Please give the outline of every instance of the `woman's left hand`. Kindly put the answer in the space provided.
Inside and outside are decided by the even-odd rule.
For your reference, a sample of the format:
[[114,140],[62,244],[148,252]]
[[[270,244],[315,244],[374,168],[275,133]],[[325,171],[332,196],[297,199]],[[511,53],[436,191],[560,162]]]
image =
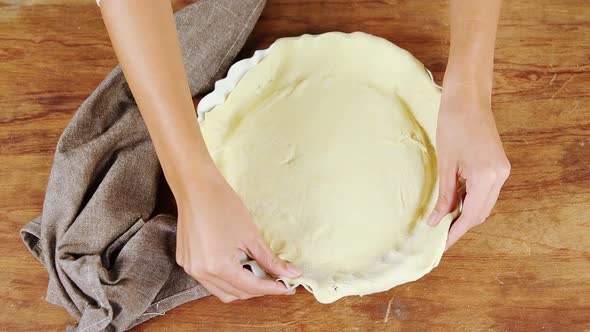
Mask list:
[[491,98],[489,92],[480,90],[477,84],[458,82],[445,78],[445,85],[443,89],[440,109],[438,118],[437,137],[438,170],[440,181],[438,201],[428,221],[431,226],[436,226],[442,218],[456,207],[457,184],[459,178],[464,178],[467,192],[461,215],[450,229],[446,245],[446,250],[471,228],[484,222],[491,212],[498,198],[500,190],[510,173],[510,164],[504,152],[491,110]]

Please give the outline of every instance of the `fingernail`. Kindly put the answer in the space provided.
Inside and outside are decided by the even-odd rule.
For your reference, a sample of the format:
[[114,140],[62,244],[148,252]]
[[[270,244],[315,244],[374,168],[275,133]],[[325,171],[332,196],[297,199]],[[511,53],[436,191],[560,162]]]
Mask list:
[[290,295],[294,295],[296,293],[296,289],[294,288],[290,290],[285,294]]
[[436,226],[437,223],[439,218],[438,219],[439,215],[438,211],[433,211],[429,218],[427,222],[429,226]]
[[292,276],[293,277],[297,277],[301,275],[301,271],[292,265],[291,264],[287,264],[287,270]]

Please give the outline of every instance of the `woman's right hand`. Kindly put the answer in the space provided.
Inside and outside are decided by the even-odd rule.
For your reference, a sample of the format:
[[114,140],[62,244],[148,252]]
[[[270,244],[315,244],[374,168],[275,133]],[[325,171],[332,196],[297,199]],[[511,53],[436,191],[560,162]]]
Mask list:
[[271,250],[259,233],[247,210],[237,195],[219,173],[215,170],[206,175],[204,179],[198,179],[194,182],[188,181],[186,193],[177,198],[178,210],[177,242],[176,259],[179,265],[202,284],[208,291],[226,303],[239,299],[245,299],[266,295],[287,295],[294,294],[296,290],[289,290],[280,282],[259,278],[243,267],[239,260],[239,256],[243,251],[268,272],[276,276],[297,277],[301,274],[297,269],[278,258]]
[[295,278],[300,273],[276,257],[262,239],[242,202],[216,169],[210,157],[201,134],[192,100],[175,26],[172,7],[169,1],[103,0],[101,4],[101,12],[123,71],[150,134],[167,180],[174,194],[178,206],[177,247],[177,262],[206,288],[224,302],[271,294],[293,294],[282,283],[257,278],[240,264],[239,257],[242,251],[256,260],[260,266],[273,275]]

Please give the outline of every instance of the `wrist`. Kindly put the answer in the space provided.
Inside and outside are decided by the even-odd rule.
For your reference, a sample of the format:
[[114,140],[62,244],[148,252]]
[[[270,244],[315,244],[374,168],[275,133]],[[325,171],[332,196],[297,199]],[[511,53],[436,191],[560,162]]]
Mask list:
[[476,86],[483,89],[486,88],[491,93],[493,78],[493,64],[485,64],[474,61],[465,60],[461,61],[454,59],[449,59],[445,73],[444,80],[445,83],[454,84],[459,84]]
[[192,202],[199,201],[202,196],[207,194],[213,187],[223,183],[224,179],[212,161],[210,162],[203,162],[190,164],[186,163],[181,168],[177,169],[173,172],[165,172],[167,180],[170,185],[171,190],[178,204],[182,202]]
[[166,123],[162,124],[157,127],[158,131],[151,135],[166,179],[175,198],[177,203],[189,200],[200,190],[207,187],[211,179],[215,179],[222,178],[216,167],[213,160],[210,155],[202,136],[195,117],[194,121],[190,121],[172,123],[168,128],[163,128]]
[[472,66],[467,64],[465,65],[449,65],[446,70],[443,82],[443,92],[446,94],[451,94],[461,98],[475,98],[483,102],[490,103],[491,99],[493,82],[493,77],[492,70],[487,70],[483,68],[476,69]]
[[[491,97],[492,93],[491,88],[492,86],[490,81],[482,82],[481,78],[477,77],[454,76],[446,74],[443,83],[443,88],[441,110],[455,111],[459,111],[467,109],[473,111],[487,111],[491,109]],[[458,107],[461,105],[466,106],[470,107]],[[447,107],[442,107],[444,104]]]
[[459,85],[475,87],[486,93],[491,94],[492,90],[493,74],[493,50],[481,49],[476,45],[469,45],[467,46],[451,48],[445,73],[444,83],[455,85]]

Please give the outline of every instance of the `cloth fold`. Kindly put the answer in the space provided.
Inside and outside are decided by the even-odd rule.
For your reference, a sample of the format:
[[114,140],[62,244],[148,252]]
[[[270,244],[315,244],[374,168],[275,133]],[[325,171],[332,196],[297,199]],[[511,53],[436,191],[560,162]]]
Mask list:
[[[165,185],[160,166],[147,130],[120,68],[116,67],[80,107],[63,133],[57,145],[41,216],[25,225],[21,232],[24,243],[49,272],[49,282],[46,300],[63,307],[79,322],[67,328],[73,331],[118,331],[127,329],[183,303],[208,295],[207,291],[175,263],[176,214],[157,211],[158,194]],[[191,93],[195,96],[211,89],[214,82],[222,76],[244,44],[265,4],[265,0],[202,0],[176,13],[176,22]]]

